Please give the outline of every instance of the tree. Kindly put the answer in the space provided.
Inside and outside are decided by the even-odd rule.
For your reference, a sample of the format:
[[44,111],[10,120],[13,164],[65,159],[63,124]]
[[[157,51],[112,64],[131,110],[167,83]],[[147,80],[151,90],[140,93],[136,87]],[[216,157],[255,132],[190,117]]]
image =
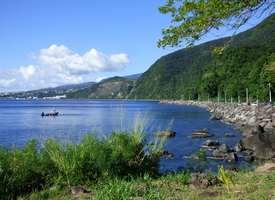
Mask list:
[[187,41],[187,45],[192,45],[194,42],[213,29],[218,29],[222,26],[227,25],[234,29],[238,28],[247,22],[256,11],[261,10],[262,13],[274,11],[275,4],[274,0],[166,0],[166,4],[160,7],[159,11],[164,14],[170,14],[172,18],[170,26],[162,30],[163,37],[158,42],[158,47],[177,46],[183,41]]
[[275,85],[275,53],[274,53],[270,56],[269,61],[264,67],[264,72],[267,77],[267,80],[271,83]]

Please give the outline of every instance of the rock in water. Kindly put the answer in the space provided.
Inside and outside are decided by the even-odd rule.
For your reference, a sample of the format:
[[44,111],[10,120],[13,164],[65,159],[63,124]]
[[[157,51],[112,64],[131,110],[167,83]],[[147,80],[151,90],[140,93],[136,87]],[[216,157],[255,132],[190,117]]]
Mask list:
[[192,138],[203,138],[210,137],[213,135],[210,135],[207,129],[202,129],[204,130],[198,130],[192,133]]
[[228,153],[230,149],[229,149],[228,145],[224,144],[223,144],[219,146],[219,151],[221,151],[223,153]]
[[219,142],[216,140],[211,140],[210,139],[206,140],[203,144],[202,147],[207,147],[205,148],[211,147],[209,148],[214,147],[215,147],[219,146]]
[[172,159],[174,156],[174,154],[170,152],[166,151],[162,151],[164,152],[161,152],[161,156],[167,159]]
[[230,150],[228,146],[225,144],[221,144],[223,145],[220,145],[218,149],[215,149],[212,153],[212,154],[215,160],[216,159],[222,159],[226,158],[227,155]]
[[235,163],[238,159],[237,155],[233,152],[229,153],[225,156],[226,161],[230,163]]
[[159,132],[154,135],[157,137],[167,137],[167,138],[171,137],[175,137],[176,136],[176,132],[175,132],[171,130],[167,130],[165,131]]

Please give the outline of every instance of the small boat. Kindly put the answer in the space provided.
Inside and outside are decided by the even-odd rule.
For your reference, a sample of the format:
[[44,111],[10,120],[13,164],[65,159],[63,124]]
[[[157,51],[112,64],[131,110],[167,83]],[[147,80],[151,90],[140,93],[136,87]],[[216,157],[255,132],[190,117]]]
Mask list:
[[42,112],[41,115],[42,117],[53,116],[54,116],[54,117],[59,115],[59,112],[58,112],[54,110],[54,111],[47,113]]

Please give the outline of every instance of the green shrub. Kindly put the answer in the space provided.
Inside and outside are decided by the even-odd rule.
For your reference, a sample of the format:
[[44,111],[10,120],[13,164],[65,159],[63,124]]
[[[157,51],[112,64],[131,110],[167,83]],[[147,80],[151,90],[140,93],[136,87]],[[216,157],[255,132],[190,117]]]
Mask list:
[[79,144],[70,144],[63,145],[54,140],[48,140],[43,144],[41,148],[37,148],[37,143],[34,141],[29,142],[22,150],[14,148],[10,149],[0,149],[0,199],[8,199],[15,198],[20,195],[24,195],[36,190],[55,184],[63,186],[69,186],[83,184],[93,184],[101,179],[142,177],[146,174],[153,176],[158,175],[158,170],[159,158],[156,153],[149,151],[145,142],[143,133],[139,131],[135,131],[132,133],[115,133],[104,139],[99,139],[92,135],[86,135]]
[[10,199],[14,198],[20,194],[24,194],[30,192],[34,189],[40,189],[49,182],[55,175],[55,168],[52,161],[49,158],[43,151],[38,152],[37,147],[37,143],[34,141],[30,141],[25,147],[24,149],[20,150],[13,148],[9,150],[3,149],[0,150],[0,199],[4,199],[6,198]]

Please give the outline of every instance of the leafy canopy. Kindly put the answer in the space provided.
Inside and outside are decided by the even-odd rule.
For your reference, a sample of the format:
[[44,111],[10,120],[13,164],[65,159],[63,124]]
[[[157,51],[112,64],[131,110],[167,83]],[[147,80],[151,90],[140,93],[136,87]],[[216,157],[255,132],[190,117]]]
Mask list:
[[267,12],[271,12],[274,10],[275,2],[272,0],[166,0],[166,4],[160,7],[159,11],[164,14],[170,14],[172,18],[170,26],[162,30],[163,37],[158,42],[158,47],[177,46],[183,41],[187,41],[187,45],[192,45],[194,42],[213,29],[218,29],[222,26],[227,25],[235,29],[246,23],[247,21],[256,11],[261,10],[262,13]]

